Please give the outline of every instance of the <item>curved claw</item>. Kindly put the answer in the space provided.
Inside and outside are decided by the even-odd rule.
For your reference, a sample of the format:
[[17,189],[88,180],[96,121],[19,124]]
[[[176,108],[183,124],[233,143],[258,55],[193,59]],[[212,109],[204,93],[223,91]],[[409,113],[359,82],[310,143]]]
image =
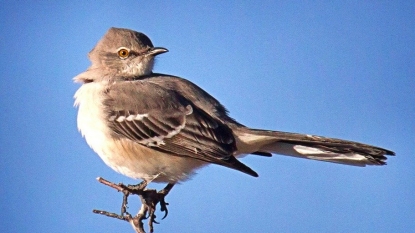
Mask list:
[[151,221],[152,223],[161,224],[154,219],[156,219],[156,215],[153,213],[149,221]]
[[[148,219],[149,232],[154,232],[153,223],[160,224],[155,220],[156,216],[155,213],[157,204],[160,204],[160,208],[161,212],[165,212],[162,220],[168,216],[168,211],[167,207],[168,203],[165,202],[164,197],[168,194],[175,184],[176,183],[168,183],[166,187],[158,192],[153,189],[146,189],[148,182],[144,181],[137,185],[125,185],[121,183],[117,184],[110,182],[102,178],[98,178],[98,181],[101,183],[111,187],[123,193],[123,201],[121,207],[121,215],[100,210],[95,210],[92,212],[110,217],[111,217],[130,222],[136,232],[145,232],[143,226],[142,220]],[[140,196],[142,204],[140,209],[136,216],[132,217],[127,211],[128,207],[128,198],[131,194]]]
[[167,205],[169,205],[169,203],[167,203],[164,201],[164,197],[160,202],[160,210],[163,212],[165,212],[164,217],[163,215],[162,220],[166,218],[168,216],[168,212]]

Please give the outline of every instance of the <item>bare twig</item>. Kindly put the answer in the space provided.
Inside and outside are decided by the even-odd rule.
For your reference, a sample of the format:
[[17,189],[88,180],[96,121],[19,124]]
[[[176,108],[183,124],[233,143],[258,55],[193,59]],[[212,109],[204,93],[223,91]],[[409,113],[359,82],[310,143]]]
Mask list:
[[[120,192],[124,193],[121,209],[121,214],[113,213],[101,210],[93,210],[93,213],[99,214],[125,221],[129,222],[132,226],[136,233],[145,233],[143,226],[143,220],[148,218],[149,231],[152,232],[154,231],[153,223],[157,224],[155,212],[157,203],[160,203],[161,211],[165,213],[163,219],[167,216],[168,212],[167,207],[168,203],[165,202],[164,198],[168,193],[173,186],[173,184],[169,184],[162,190],[158,192],[153,189],[145,189],[148,183],[144,181],[137,185],[125,185],[121,183],[117,184],[106,180],[98,176],[97,180],[101,183],[115,189]],[[128,198],[130,194],[137,195],[140,197],[142,204],[140,209],[136,216],[132,217],[132,215],[127,212]]]

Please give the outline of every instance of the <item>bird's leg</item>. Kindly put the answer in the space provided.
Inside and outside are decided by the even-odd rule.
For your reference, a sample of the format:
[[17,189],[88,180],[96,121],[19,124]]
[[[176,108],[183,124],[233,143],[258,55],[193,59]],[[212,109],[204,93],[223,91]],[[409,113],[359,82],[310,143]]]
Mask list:
[[140,195],[141,200],[142,202],[142,206],[137,216],[139,215],[144,216],[142,215],[148,212],[149,223],[148,221],[150,232],[153,232],[153,223],[158,223],[155,219],[156,217],[155,212],[157,204],[160,204],[160,210],[165,213],[162,219],[166,218],[167,217],[168,211],[167,207],[168,203],[165,202],[165,196],[167,196],[169,192],[173,187],[176,184],[172,183],[169,183],[166,187],[158,192],[157,191],[153,189],[145,190],[142,195]]
[[[121,209],[121,215],[101,210],[93,210],[93,212],[99,214],[129,222],[137,233],[145,233],[143,226],[143,220],[148,218],[149,220],[148,224],[150,232],[153,232],[153,223],[158,223],[155,219],[156,217],[155,212],[157,204],[160,204],[160,210],[165,213],[163,219],[167,216],[168,212],[167,207],[168,203],[165,202],[165,196],[168,194],[175,184],[176,183],[170,183],[163,189],[157,192],[157,190],[153,189],[145,189],[149,181],[144,181],[139,184],[135,185],[125,185],[121,183],[117,184],[108,181],[100,177],[97,180],[101,183],[111,187],[123,193],[124,194]],[[140,196],[141,201],[142,205],[137,215],[133,217],[127,210],[128,206],[128,198],[131,194]]]
[[165,196],[167,196],[170,191],[174,186],[176,184],[172,183],[168,183],[166,187],[158,192],[158,194],[160,197],[160,210],[163,212],[165,212],[165,214],[162,219],[166,218],[168,214],[168,210],[167,207],[168,203],[165,202]]

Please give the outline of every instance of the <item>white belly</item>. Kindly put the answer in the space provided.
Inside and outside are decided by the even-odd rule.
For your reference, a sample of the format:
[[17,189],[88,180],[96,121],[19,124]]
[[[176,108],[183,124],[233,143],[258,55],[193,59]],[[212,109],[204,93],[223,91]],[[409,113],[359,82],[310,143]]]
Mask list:
[[86,140],[88,144],[101,158],[107,165],[116,171],[131,178],[140,179],[157,182],[175,182],[184,181],[194,174],[194,170],[207,164],[198,160],[166,154],[155,150],[149,147],[139,144],[128,139],[114,139],[111,135],[111,130],[106,123],[107,119],[104,113],[104,106],[102,105],[103,91],[106,86],[102,83],[95,83],[91,83],[83,84],[75,94],[75,105],[79,107],[77,122],[79,130]]

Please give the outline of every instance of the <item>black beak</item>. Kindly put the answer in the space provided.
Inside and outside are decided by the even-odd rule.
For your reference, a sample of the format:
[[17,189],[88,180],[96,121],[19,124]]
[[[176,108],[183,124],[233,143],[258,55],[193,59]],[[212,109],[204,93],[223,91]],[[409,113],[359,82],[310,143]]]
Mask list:
[[168,52],[168,49],[161,47],[155,47],[151,49],[148,53],[150,55],[156,56],[157,55]]

